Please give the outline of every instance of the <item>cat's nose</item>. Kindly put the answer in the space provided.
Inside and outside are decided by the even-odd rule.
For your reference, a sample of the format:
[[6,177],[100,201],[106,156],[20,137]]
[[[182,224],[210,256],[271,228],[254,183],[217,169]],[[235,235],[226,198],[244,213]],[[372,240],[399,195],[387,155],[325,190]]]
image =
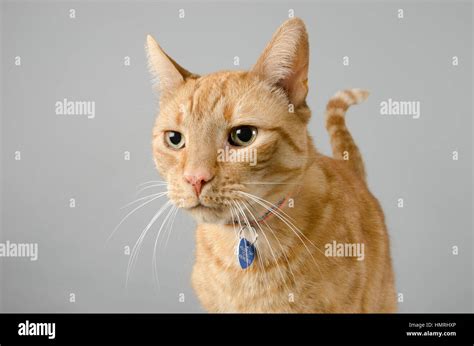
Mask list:
[[205,170],[196,170],[198,171],[188,172],[184,173],[184,177],[187,182],[192,185],[198,198],[200,194],[204,184],[211,180],[213,176],[209,171]]

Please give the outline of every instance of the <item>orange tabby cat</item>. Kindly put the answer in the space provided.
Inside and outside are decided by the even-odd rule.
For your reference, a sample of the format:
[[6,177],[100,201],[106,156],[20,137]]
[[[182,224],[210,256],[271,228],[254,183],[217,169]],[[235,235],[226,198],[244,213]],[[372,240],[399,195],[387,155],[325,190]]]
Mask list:
[[[307,32],[301,19],[290,19],[278,29],[251,71],[224,71],[201,76],[189,72],[180,66],[164,52],[151,36],[146,39],[150,70],[156,79],[154,85],[160,94],[160,112],[153,131],[153,152],[158,171],[168,184],[168,195],[172,202],[191,213],[198,222],[196,260],[192,277],[193,286],[204,308],[213,312],[393,312],[397,309],[388,237],[381,207],[366,186],[364,166],[359,151],[345,125],[344,115],[349,106],[363,101],[368,93],[357,88],[337,93],[328,103],[326,123],[331,139],[334,159],[317,153],[307,129],[310,113],[307,103],[309,50]],[[256,160],[248,160],[253,154]]]

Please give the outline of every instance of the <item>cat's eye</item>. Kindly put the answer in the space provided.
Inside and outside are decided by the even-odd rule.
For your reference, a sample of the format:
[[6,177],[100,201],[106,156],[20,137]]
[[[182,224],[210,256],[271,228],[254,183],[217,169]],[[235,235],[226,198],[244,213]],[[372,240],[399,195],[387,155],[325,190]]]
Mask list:
[[174,131],[166,131],[165,134],[165,140],[167,145],[173,149],[177,150],[183,148],[185,143],[184,137],[180,132]]
[[231,130],[228,140],[231,145],[236,146],[247,146],[251,144],[255,139],[257,135],[257,128],[250,126],[244,125],[246,126],[240,126],[235,128]]

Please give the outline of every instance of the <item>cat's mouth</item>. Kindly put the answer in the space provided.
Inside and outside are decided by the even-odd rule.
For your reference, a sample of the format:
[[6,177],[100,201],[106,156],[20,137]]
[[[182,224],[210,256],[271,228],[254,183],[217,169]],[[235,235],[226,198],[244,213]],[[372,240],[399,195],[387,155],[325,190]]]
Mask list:
[[199,201],[193,206],[186,208],[185,209],[193,215],[195,219],[199,222],[212,223],[219,223],[217,224],[225,223],[226,217],[224,212],[224,208],[220,206],[210,205],[206,205]]
[[203,204],[200,202],[197,203],[197,204],[191,207],[187,208],[187,209],[191,211],[194,210],[211,210],[215,209],[214,210],[218,209],[218,208],[211,206],[207,206]]
[[234,202],[236,207],[232,208],[225,205],[209,205],[202,202],[204,201],[197,201],[195,205],[185,208],[188,211],[192,214],[197,221],[209,223],[232,225],[244,223],[251,225],[255,225],[265,221],[273,215],[278,215],[280,209],[284,204],[287,199],[286,195],[273,204],[271,203],[267,206],[263,208],[259,208],[258,204],[254,206],[251,202],[246,205],[244,203]]

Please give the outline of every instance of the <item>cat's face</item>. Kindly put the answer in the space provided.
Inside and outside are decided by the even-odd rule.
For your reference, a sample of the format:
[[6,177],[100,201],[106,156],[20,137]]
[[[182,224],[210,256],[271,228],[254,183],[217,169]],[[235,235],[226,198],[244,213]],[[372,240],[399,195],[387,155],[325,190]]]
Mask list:
[[306,127],[310,112],[304,100],[307,92],[307,61],[308,45],[304,25],[299,19],[287,22],[279,29],[253,69],[248,72],[220,72],[201,77],[190,73],[179,66],[165,54],[152,38],[148,38],[148,51],[152,73],[159,79],[160,109],[153,131],[153,153],[157,169],[162,177],[167,181],[169,198],[178,206],[192,213],[198,222],[227,224],[236,221],[238,209],[247,215],[259,216],[265,209],[259,198],[275,203],[294,189],[294,182],[301,173],[307,159],[308,137]]

